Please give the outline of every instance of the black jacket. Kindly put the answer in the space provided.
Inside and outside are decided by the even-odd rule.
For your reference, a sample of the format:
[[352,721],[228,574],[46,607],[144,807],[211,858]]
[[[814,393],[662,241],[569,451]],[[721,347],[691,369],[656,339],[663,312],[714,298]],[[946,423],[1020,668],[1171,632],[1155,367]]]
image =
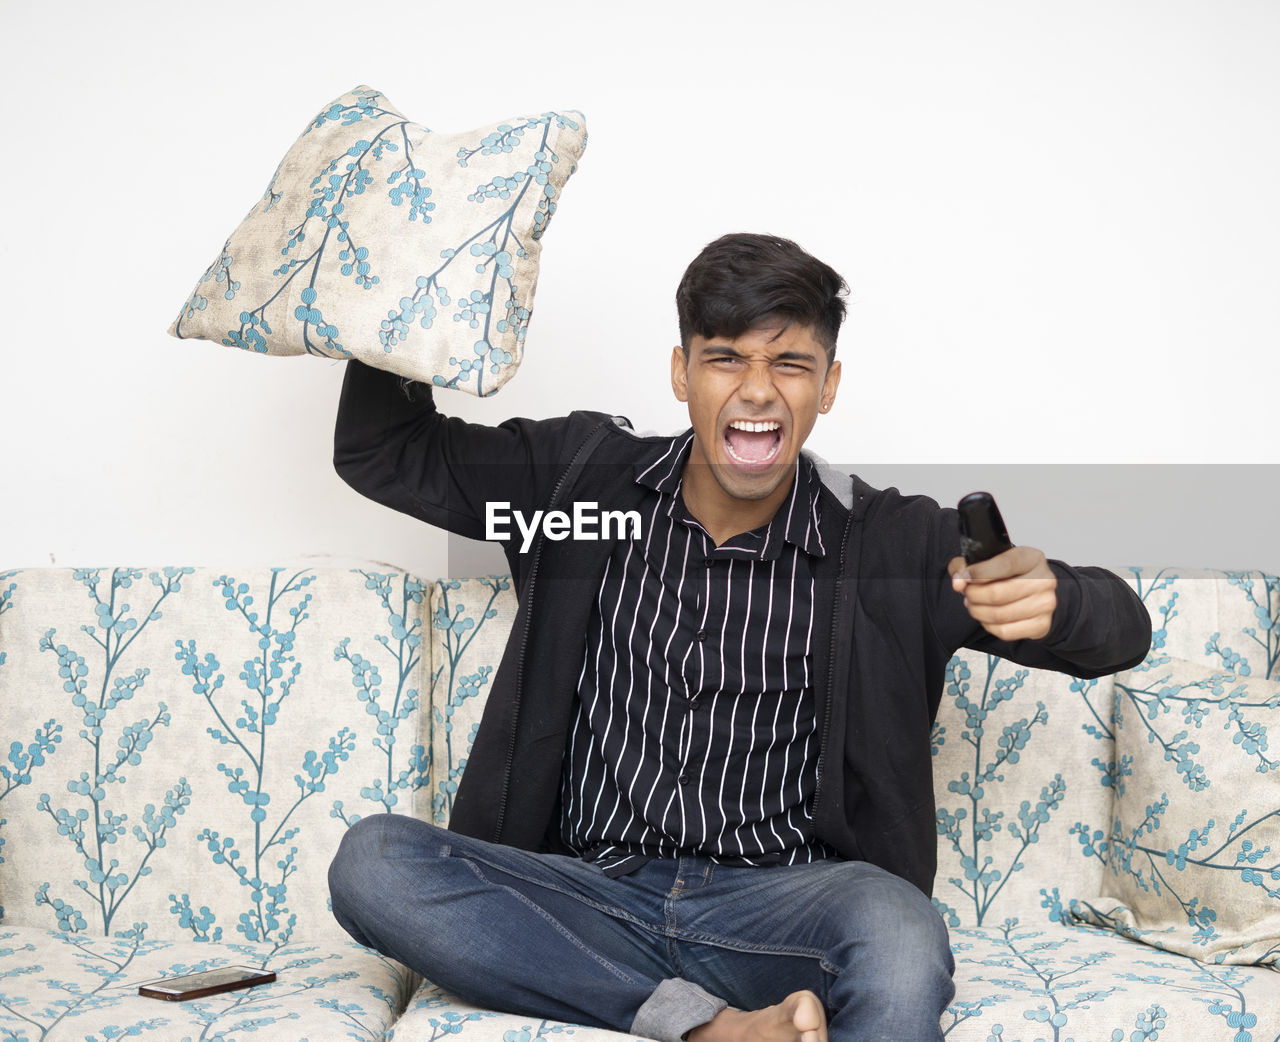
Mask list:
[[[1101,568],[1073,568],[1053,560],[1058,602],[1051,632],[1043,641],[1003,642],[989,635],[969,615],[951,586],[946,563],[960,552],[956,513],[925,497],[875,490],[856,477],[822,468],[822,538],[829,552],[815,564],[815,620],[812,654],[822,746],[814,809],[817,835],[847,858],[870,861],[930,892],[937,865],[930,735],[944,685],[945,666],[958,647],[974,648],[1026,665],[1088,678],[1126,669],[1144,660],[1152,629],[1145,606],[1120,578]],[[525,513],[589,501],[604,509],[635,509],[644,490],[635,483],[635,461],[655,443],[636,435],[605,414],[585,412],[543,421],[514,419],[495,427],[470,424],[438,413],[429,388],[349,361],[335,433],[335,467],[352,488],[379,502],[466,537],[484,538],[487,502],[500,500]],[[517,614],[454,805],[450,828],[472,836],[528,849],[559,851],[559,782],[588,618],[612,543],[538,539],[524,555],[517,534],[503,545],[520,598]]]

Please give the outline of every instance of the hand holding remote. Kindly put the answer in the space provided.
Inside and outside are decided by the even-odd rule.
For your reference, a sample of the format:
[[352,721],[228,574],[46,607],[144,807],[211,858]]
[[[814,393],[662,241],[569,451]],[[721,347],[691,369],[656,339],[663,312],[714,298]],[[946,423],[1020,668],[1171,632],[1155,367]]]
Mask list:
[[989,493],[981,492],[966,496],[959,504],[962,556],[953,558],[948,565],[954,591],[964,596],[965,609],[988,633],[1002,640],[1042,639],[1050,632],[1057,603],[1056,593],[1057,577],[1049,567],[1044,554],[1035,548],[1012,545],[999,511]]

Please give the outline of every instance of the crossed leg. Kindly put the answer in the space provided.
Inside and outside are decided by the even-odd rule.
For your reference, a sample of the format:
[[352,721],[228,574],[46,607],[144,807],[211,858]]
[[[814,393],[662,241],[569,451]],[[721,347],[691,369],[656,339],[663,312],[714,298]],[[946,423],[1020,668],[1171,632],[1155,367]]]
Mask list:
[[925,897],[909,885],[870,866],[845,861],[775,869],[727,869],[697,858],[654,862],[618,881],[579,859],[535,854],[473,840],[401,815],[374,815],[349,830],[329,872],[334,915],[355,939],[400,961],[461,998],[494,1009],[640,1033],[671,1042],[686,1036],[693,1042],[821,1042],[854,1038],[927,1040],[940,1037],[939,1018],[951,996],[950,953],[943,924]]

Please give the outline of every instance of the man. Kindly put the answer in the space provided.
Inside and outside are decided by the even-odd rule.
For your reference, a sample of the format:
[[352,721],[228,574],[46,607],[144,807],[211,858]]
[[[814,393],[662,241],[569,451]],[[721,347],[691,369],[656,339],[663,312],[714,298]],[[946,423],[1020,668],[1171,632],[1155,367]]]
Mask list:
[[439,415],[429,389],[350,362],[336,433],[335,463],[345,480],[369,497],[466,536],[483,537],[488,505],[499,500],[525,515],[577,503],[639,514],[640,534],[601,542],[538,539],[522,554],[519,537],[504,544],[521,600],[447,830],[397,815],[367,817],[348,832],[329,875],[335,915],[348,931],[465,999],[493,1008],[614,1028],[671,1042],[728,1039],[940,1039],[939,1019],[954,992],[947,930],[929,902],[936,848],[929,740],[948,658],[962,645],[1086,677],[1137,664],[1149,650],[1150,622],[1141,601],[1109,571],[1070,568],[1024,546],[968,568],[960,557],[956,512],[822,468],[800,449],[840,387],[841,363],[834,358],[846,287],[834,270],[785,239],[740,233],[710,243],[689,267],[676,294],[682,344],[671,353],[672,390],[688,407],[692,430],[672,438],[640,437],[602,413],[480,427]]

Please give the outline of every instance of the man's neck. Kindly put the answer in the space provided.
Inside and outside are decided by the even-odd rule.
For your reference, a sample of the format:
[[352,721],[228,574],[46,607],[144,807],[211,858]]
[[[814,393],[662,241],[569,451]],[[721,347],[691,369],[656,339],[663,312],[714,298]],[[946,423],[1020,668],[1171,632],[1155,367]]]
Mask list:
[[685,507],[711,537],[716,546],[722,545],[734,536],[760,528],[771,521],[790,493],[795,480],[794,473],[767,497],[759,500],[738,499],[727,494],[715,479],[708,466],[686,462],[682,474],[682,494]]

